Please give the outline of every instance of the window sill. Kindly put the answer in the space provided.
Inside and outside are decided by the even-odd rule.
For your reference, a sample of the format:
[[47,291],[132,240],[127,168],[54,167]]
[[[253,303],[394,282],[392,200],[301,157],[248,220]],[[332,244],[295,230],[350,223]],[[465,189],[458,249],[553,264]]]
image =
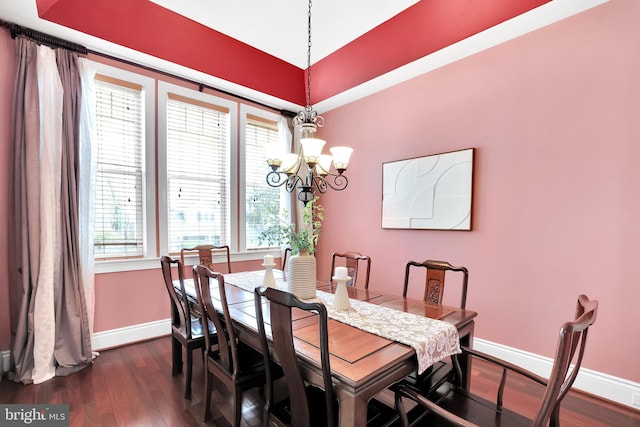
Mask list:
[[[94,270],[95,274],[100,274],[118,272],[158,269],[160,268],[160,263],[159,258],[146,258],[142,259],[117,260],[103,261],[96,261]],[[264,256],[268,254],[278,258],[282,255],[280,249],[270,249],[268,250],[257,250],[248,252],[231,254],[231,262],[262,260]],[[194,262],[197,256],[189,256],[185,262],[186,264],[190,265],[194,263],[190,261],[192,257]],[[222,256],[219,261],[216,256],[213,262],[225,262]]]

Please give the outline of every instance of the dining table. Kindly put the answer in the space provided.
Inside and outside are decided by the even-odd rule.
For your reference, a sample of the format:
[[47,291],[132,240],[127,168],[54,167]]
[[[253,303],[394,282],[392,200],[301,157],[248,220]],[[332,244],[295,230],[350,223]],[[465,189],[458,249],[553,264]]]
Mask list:
[[[370,399],[418,369],[418,359],[415,347],[362,329],[346,322],[330,318],[328,322],[330,362],[335,394],[339,402],[339,427],[366,426],[367,406]],[[365,303],[384,308],[400,317],[404,313],[441,321],[454,326],[458,333],[460,345],[471,347],[473,342],[474,322],[477,312],[406,298],[374,290],[347,286],[347,293],[352,304]],[[225,274],[224,279],[228,307],[236,329],[238,339],[261,352],[261,346],[258,331],[253,288],[263,285],[264,270]],[[320,364],[319,336],[317,322],[313,313],[296,310],[293,316],[294,344],[306,381],[322,387],[323,382]],[[197,313],[199,309],[193,279],[184,279],[185,292],[192,303],[192,309]],[[335,283],[318,280],[316,285],[317,293],[330,296],[336,292],[337,287]],[[273,270],[277,286],[286,290],[286,273],[279,270]],[[269,304],[264,298],[262,304],[265,328],[270,336]],[[468,384],[471,360],[461,360],[463,384]],[[210,283],[214,305],[221,310],[216,282]],[[174,285],[180,293],[180,283],[174,280]]]

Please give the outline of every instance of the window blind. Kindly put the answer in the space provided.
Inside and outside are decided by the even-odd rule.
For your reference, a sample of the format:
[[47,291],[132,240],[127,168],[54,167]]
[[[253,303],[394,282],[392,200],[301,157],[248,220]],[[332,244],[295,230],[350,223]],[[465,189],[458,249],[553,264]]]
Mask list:
[[[247,249],[254,249],[260,247],[259,236],[263,229],[269,212],[273,209],[277,212],[280,208],[280,189],[269,186],[266,182],[266,175],[269,169],[265,160],[265,145],[270,142],[276,142],[279,137],[277,123],[269,120],[248,114],[246,124],[245,135],[245,152],[246,172],[245,176],[246,196],[246,219],[245,232]],[[262,246],[267,245],[264,241]]]
[[144,146],[142,86],[97,75],[95,80],[96,94],[96,121],[98,156],[95,195],[95,233],[94,256],[98,259],[125,257],[140,257],[144,255],[144,213],[143,162]]
[[221,245],[228,244],[229,216],[229,111],[224,108],[170,94],[167,101],[167,155],[168,243],[170,252],[177,252],[184,247],[191,247],[198,244],[210,244]]

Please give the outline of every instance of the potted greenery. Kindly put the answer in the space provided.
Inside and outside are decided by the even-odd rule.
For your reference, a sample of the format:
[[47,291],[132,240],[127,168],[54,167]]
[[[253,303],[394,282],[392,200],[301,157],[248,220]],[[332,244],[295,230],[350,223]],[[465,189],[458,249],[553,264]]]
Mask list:
[[299,227],[294,223],[289,221],[289,216],[287,210],[280,213],[276,210],[272,210],[268,216],[266,227],[259,236],[260,243],[266,242],[270,245],[278,244],[290,246],[294,255],[306,251],[307,254],[313,254],[321,231],[321,221],[324,220],[324,209],[318,202],[318,197],[316,196],[302,209],[302,220]]
[[305,299],[315,297],[316,279],[316,261],[313,255],[321,230],[321,222],[324,218],[323,206],[319,205],[317,195],[312,201],[308,202],[302,211],[302,220],[299,226],[289,221],[287,212],[272,211],[268,219],[267,226],[259,237],[260,242],[266,241],[270,245],[277,244],[290,246],[293,254],[287,264],[288,269],[286,277],[288,290],[300,298]]

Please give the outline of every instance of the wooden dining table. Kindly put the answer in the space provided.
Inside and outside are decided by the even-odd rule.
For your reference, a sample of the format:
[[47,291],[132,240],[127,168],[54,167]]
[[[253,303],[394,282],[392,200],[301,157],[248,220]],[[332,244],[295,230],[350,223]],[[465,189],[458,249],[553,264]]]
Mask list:
[[[416,352],[412,347],[365,331],[329,318],[328,328],[329,333],[330,363],[335,393],[339,401],[339,423],[340,427],[365,426],[367,418],[367,404],[372,397],[417,370]],[[369,290],[348,286],[347,290],[350,298],[393,309],[447,322],[457,327],[461,345],[472,346],[475,312],[386,294],[373,290]],[[256,349],[261,350],[257,325],[254,293],[237,285],[239,280],[256,279],[249,274],[262,275],[263,271],[224,274],[225,279],[227,302],[239,339]],[[323,382],[320,362],[319,337],[317,323],[314,314],[297,310],[294,314],[293,324],[296,350],[303,369],[306,380],[315,385],[322,386]],[[192,279],[185,279],[185,291],[198,310],[196,294]],[[316,289],[334,294],[337,285],[318,280]],[[268,302],[263,299],[263,311],[266,328],[270,334],[270,319]],[[461,361],[467,384],[470,370],[470,360]],[[211,283],[212,298],[219,298],[216,284]],[[281,279],[283,272],[273,270]]]

